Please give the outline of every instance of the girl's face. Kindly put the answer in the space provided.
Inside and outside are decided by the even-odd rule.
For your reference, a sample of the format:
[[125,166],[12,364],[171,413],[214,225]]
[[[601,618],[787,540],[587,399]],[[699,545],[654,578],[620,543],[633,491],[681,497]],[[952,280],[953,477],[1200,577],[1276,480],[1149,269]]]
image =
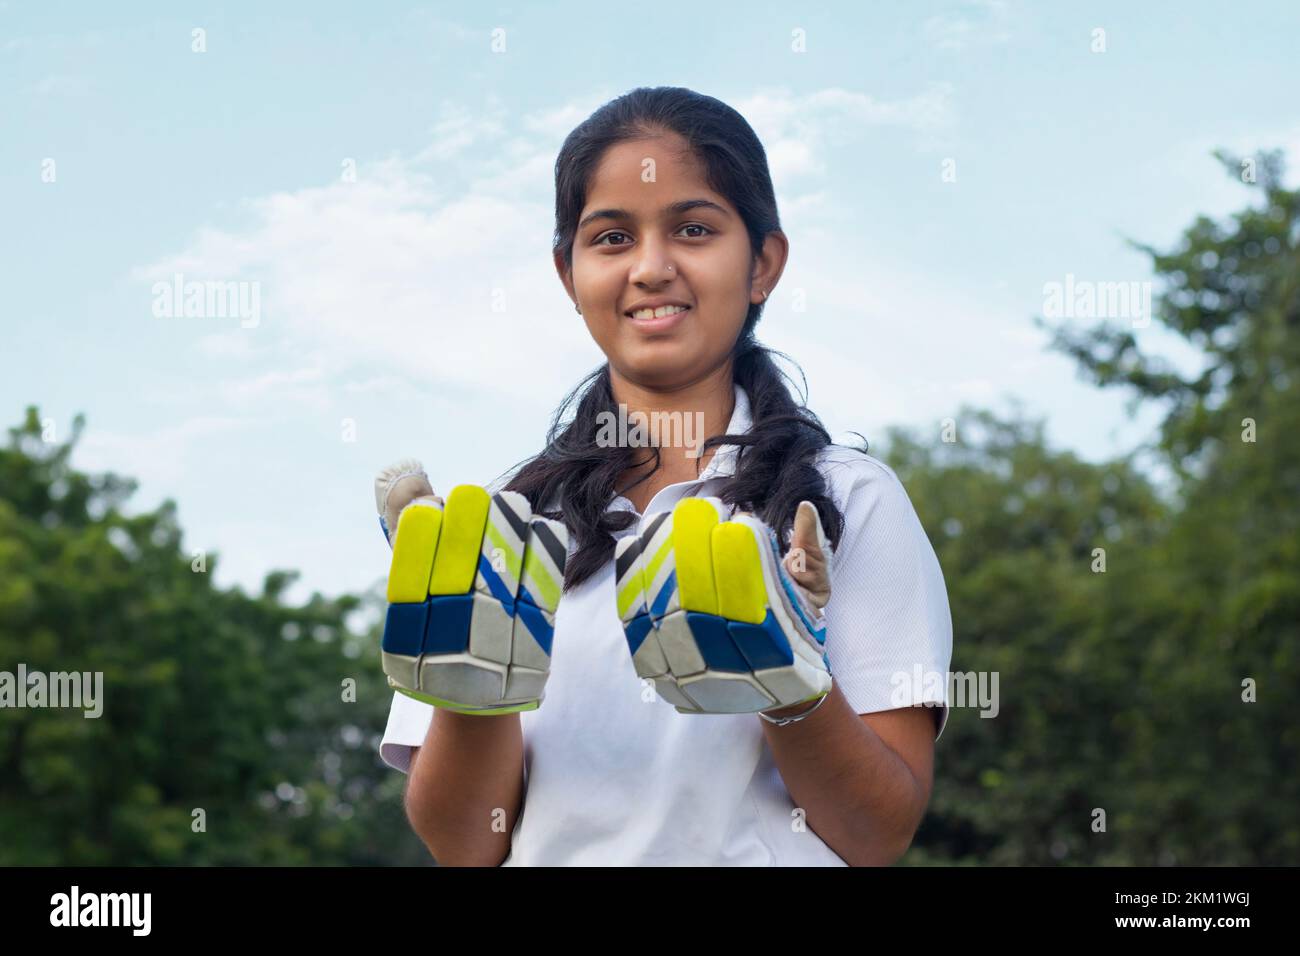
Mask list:
[[[607,357],[613,375],[645,387],[668,390],[698,382],[724,363],[742,328],[750,302],[763,302],[762,291],[770,292],[785,262],[785,238],[778,233],[774,251],[754,260],[743,220],[729,201],[706,186],[703,170],[680,136],[669,134],[619,143],[606,151],[589,185],[573,247],[572,276],[566,275],[562,255],[555,262],[567,290],[580,308],[590,334]],[[668,304],[686,306],[686,312],[643,319],[630,313],[642,305],[654,307]]]

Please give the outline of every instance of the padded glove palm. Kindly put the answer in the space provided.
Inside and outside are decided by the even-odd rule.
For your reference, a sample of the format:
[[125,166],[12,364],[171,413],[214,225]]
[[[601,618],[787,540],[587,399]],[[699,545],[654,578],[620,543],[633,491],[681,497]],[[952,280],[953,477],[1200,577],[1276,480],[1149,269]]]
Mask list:
[[[659,695],[682,713],[747,713],[780,708],[820,698],[831,691],[829,661],[824,649],[826,619],[801,592],[782,562],[775,532],[754,515],[738,514],[730,519],[720,498],[694,497],[681,500],[671,512],[652,516],[639,533],[620,540],[616,548],[617,605],[638,676],[653,679]],[[825,541],[818,522],[818,539]]]
[[[443,500],[429,493],[408,502],[397,518],[387,590],[388,607],[382,643],[382,665],[391,686],[397,691],[432,705],[466,713],[499,714],[535,709],[541,704],[549,671],[555,613],[561,592],[568,547],[567,528],[560,522],[534,516],[525,497],[507,490],[493,494],[476,485],[458,485]],[[376,489],[381,521],[386,531],[394,517],[386,510],[393,481],[413,478],[413,472],[400,466],[382,473]]]

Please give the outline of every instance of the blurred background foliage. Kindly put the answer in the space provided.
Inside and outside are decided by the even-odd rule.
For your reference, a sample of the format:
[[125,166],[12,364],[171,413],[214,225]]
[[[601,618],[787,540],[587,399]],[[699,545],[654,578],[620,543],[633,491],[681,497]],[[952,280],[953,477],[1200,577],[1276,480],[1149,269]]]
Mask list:
[[[37,409],[31,408],[0,454],[0,670],[103,671],[103,716],[88,720],[76,709],[7,709],[0,712],[0,865],[378,864],[428,862],[428,854],[407,827],[400,808],[403,776],[378,763],[377,749],[392,697],[377,663],[377,636],[354,626],[366,603],[358,597],[314,598],[299,608],[281,600],[292,573],[268,574],[258,596],[212,586],[217,557],[184,550],[171,500],[153,512],[128,517],[122,510],[135,484],[113,475],[93,477],[75,471],[68,459],[84,424],[79,417],[68,443],[44,442]],[[204,829],[196,833],[194,810],[202,809]]]
[[[1042,420],[964,407],[954,416],[956,441],[894,428],[877,454],[897,469],[944,567],[954,621],[953,672],[998,672],[1000,713],[983,719],[976,704],[954,708],[939,747],[933,801],[905,864],[1294,864],[1300,861],[1300,662],[1300,345],[1300,192],[1283,189],[1280,152],[1253,158],[1255,203],[1223,223],[1200,217],[1169,252],[1133,243],[1149,256],[1158,286],[1156,321],[1202,353],[1204,370],[1190,379],[1140,349],[1131,328],[1111,323],[1051,328],[1052,340],[1100,388],[1124,387],[1137,403],[1159,402],[1166,411],[1158,436],[1122,458],[1095,465],[1047,446]],[[151,513],[127,515],[130,479],[79,473],[69,462],[84,419],[65,443],[44,440],[39,411],[30,407],[0,453],[0,670],[103,671],[106,705],[101,719],[84,719],[80,710],[0,710],[0,864],[414,864],[431,862],[402,815],[403,776],[382,764],[377,753],[391,697],[377,664],[379,594],[285,603],[292,571],[269,574],[259,595],[213,587],[214,553],[198,573],[169,501]],[[1175,481],[1161,489],[1137,464],[1143,455],[1157,455]],[[1241,178],[1246,159],[1220,153],[1227,174]],[[1105,833],[1092,828],[1096,808],[1106,811]],[[204,810],[206,831],[193,831],[194,809]],[[1242,701],[1247,679],[1255,683],[1256,702]],[[1105,572],[1095,571],[1097,548],[1105,548]]]

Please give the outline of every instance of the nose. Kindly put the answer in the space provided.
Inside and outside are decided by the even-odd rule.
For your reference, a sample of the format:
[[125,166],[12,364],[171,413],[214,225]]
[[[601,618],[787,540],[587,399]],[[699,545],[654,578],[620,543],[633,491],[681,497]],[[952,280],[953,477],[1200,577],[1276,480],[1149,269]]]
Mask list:
[[633,284],[650,286],[669,283],[676,276],[676,270],[665,249],[651,241],[647,241],[632,266],[629,279]]

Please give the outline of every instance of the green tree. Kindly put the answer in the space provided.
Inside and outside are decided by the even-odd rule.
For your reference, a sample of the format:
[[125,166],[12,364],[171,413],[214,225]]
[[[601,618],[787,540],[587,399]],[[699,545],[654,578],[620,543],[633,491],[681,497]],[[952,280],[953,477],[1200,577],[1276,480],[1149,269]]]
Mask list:
[[[428,855],[405,823],[400,796],[403,778],[380,763],[376,748],[391,697],[377,663],[377,633],[355,633],[347,624],[368,602],[350,595],[331,600],[315,595],[300,608],[281,600],[293,574],[272,572],[257,597],[212,585],[216,554],[199,561],[183,548],[173,502],[132,517],[122,511],[136,484],[113,474],[90,476],[73,469],[69,458],[85,423],[79,415],[68,443],[44,441],[39,412],[31,407],[0,453],[0,670],[103,672],[103,714],[97,720],[71,709],[7,709],[0,712],[0,864],[318,864],[428,862]],[[355,702],[344,701],[344,680],[355,680]],[[203,810],[205,830],[197,831],[195,810]]]
[[944,569],[954,624],[953,673],[997,674],[996,711],[973,695],[955,703],[937,753],[936,778],[929,813],[905,861],[909,863],[1034,864],[1129,861],[1114,840],[1097,840],[1089,827],[1092,807],[1116,807],[1127,785],[1114,760],[1123,746],[1123,724],[1140,705],[1133,684],[1145,655],[1144,637],[1159,614],[1152,603],[1138,599],[1141,588],[1113,585],[1146,571],[1143,557],[1167,527],[1169,510],[1129,457],[1098,466],[1046,447],[1043,422],[963,407],[947,440],[922,441],[911,431],[891,429],[886,457],[907,488]]
[[[1288,709],[1300,690],[1300,441],[1300,400],[1300,190],[1285,189],[1281,151],[1245,157],[1221,151],[1215,154],[1229,175],[1242,181],[1259,200],[1221,223],[1199,216],[1174,249],[1163,253],[1138,242],[1164,286],[1156,319],[1203,352],[1203,370],[1187,379],[1141,350],[1131,332],[1104,325],[1083,331],[1056,328],[1054,340],[1100,387],[1128,387],[1134,401],[1164,401],[1169,406],[1155,447],[1178,477],[1178,519],[1153,556],[1178,598],[1168,625],[1154,633],[1144,681],[1162,704],[1138,729],[1147,776],[1135,796],[1148,816],[1143,832],[1147,852],[1190,862],[1295,864],[1300,856],[1300,724]],[[1256,702],[1243,702],[1244,684],[1254,686]]]
[[[1052,339],[1099,387],[1128,386],[1134,402],[1166,402],[1166,415],[1156,439],[1122,459],[1095,467],[1044,447],[1040,424],[963,409],[954,442],[922,442],[909,433],[891,432],[887,456],[907,485],[946,571],[956,632],[953,671],[999,671],[1002,710],[988,721],[971,708],[955,710],[940,748],[935,796],[908,862],[1172,864],[1295,864],[1300,858],[1300,728],[1290,708],[1300,690],[1300,554],[1300,403],[1296,402],[1300,264],[1300,194],[1283,188],[1281,155],[1265,154],[1253,162],[1219,153],[1231,175],[1250,169],[1262,201],[1220,224],[1200,216],[1169,253],[1142,245],[1162,286],[1155,319],[1204,352],[1204,369],[1188,379],[1140,348],[1131,328],[1058,326]],[[1134,465],[1146,451],[1160,455],[1177,479],[1166,501]],[[1095,571],[1096,547],[1106,548],[1106,572]],[[1097,808],[1107,813],[1104,833],[1092,827]]]

